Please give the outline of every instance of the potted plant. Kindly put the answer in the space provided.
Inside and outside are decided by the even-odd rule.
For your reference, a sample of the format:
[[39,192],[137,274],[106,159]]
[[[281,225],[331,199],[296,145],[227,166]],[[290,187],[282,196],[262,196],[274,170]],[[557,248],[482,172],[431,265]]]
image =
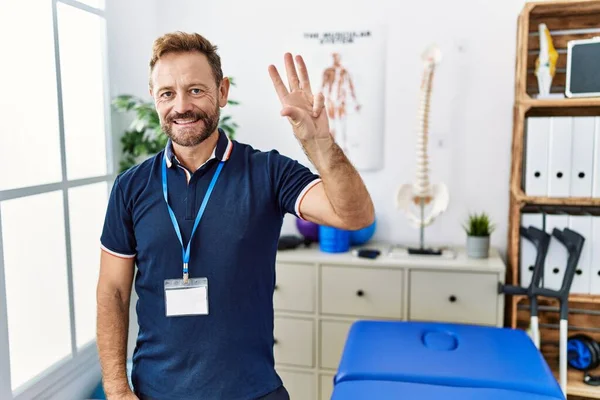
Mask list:
[[490,241],[490,236],[495,227],[493,226],[487,213],[483,212],[481,213],[471,213],[464,228],[467,234],[467,255],[472,258],[487,258],[489,253]]
[[[152,100],[145,100],[129,94],[123,94],[115,98],[112,103],[113,108],[118,112],[125,113],[130,112],[134,112],[134,118],[129,127],[121,136],[122,152],[120,163],[119,172],[124,171],[161,151],[165,147],[168,138],[162,131],[158,114]],[[223,129],[228,135],[231,140],[235,139],[236,131],[239,127],[237,123],[233,121],[231,115],[223,115],[219,122],[219,127]],[[239,105],[238,101],[228,99],[228,105]],[[230,77],[231,86],[235,86],[234,80]]]

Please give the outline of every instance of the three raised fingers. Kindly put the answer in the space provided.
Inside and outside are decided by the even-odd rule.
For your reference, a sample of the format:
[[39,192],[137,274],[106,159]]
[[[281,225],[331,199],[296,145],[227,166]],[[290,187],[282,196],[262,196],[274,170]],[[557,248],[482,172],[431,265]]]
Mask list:
[[306,65],[303,59],[300,55],[296,55],[296,63],[297,63],[300,75],[300,86],[310,97],[314,96],[312,94],[310,82],[308,73]]
[[293,58],[290,53],[285,53],[284,57],[284,61],[286,69],[289,88],[291,92],[300,88],[300,82],[296,70]]
[[309,77],[305,62],[301,56],[296,56],[296,61],[300,75],[299,77],[292,55],[289,53],[285,53],[284,59],[289,88],[289,92],[277,69],[274,65],[270,65],[268,69],[271,78],[280,101],[291,91],[302,89],[307,94],[309,98],[313,98]]
[[268,68],[269,74],[272,80],[274,87],[279,98],[282,103],[284,98],[289,93],[279,74],[275,66],[271,64]]

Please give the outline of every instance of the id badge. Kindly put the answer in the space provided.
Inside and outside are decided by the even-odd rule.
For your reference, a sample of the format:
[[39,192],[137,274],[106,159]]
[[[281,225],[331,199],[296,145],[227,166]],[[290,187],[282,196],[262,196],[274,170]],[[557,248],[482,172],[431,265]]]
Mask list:
[[202,315],[208,315],[208,285],[207,278],[190,278],[186,284],[182,279],[169,279],[164,281],[166,317],[179,316]]

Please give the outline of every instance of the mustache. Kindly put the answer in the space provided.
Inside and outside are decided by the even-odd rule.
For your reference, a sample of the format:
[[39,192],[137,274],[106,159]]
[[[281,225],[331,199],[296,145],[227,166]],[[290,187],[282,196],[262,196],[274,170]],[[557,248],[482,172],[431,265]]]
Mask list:
[[173,113],[168,115],[166,119],[166,122],[171,123],[176,119],[206,119],[208,118],[208,114],[204,112],[200,111],[188,111],[184,113]]

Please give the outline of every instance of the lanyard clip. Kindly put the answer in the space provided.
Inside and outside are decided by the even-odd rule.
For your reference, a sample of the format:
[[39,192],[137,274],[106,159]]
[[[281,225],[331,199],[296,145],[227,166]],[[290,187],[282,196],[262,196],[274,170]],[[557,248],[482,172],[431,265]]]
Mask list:
[[188,263],[184,263],[183,268],[183,280],[184,284],[187,284],[188,282],[189,277],[188,268]]

